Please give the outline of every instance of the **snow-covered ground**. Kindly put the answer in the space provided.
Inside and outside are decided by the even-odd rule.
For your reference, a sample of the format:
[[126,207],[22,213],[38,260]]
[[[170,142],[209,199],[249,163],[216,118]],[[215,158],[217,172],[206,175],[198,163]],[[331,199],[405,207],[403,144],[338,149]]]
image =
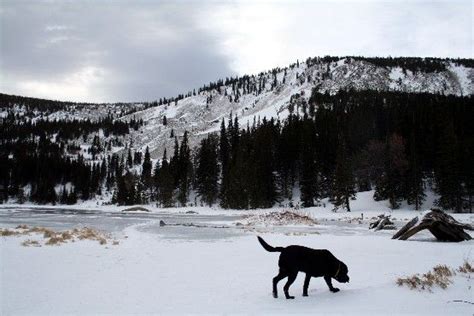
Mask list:
[[[119,241],[118,245],[101,245],[96,241],[78,241],[55,246],[46,246],[42,235],[0,237],[0,315],[39,314],[63,315],[68,314],[258,314],[407,314],[472,315],[474,309],[472,304],[460,302],[456,300],[473,301],[472,279],[459,273],[447,289],[434,288],[432,292],[411,290],[396,285],[396,278],[427,272],[436,265],[443,264],[456,268],[466,260],[473,262],[473,241],[454,243],[437,243],[429,233],[422,233],[407,241],[391,240],[393,231],[368,231],[368,220],[386,210],[370,210],[365,212],[363,221],[356,202],[353,213],[334,213],[323,207],[299,210],[300,214],[308,214],[318,222],[314,225],[292,225],[270,226],[263,222],[248,226],[237,224],[245,222],[245,216],[284,210],[229,211],[206,208],[186,208],[167,210],[154,209],[151,213],[124,214],[112,208],[95,210],[84,208],[77,210],[5,207],[0,210],[0,228],[15,228],[19,223],[62,230],[83,226],[88,226],[109,232]],[[331,293],[321,278],[311,280],[309,297],[301,297],[304,277],[301,273],[289,291],[297,298],[287,301],[282,294],[283,281],[279,283],[280,298],[274,299],[271,294],[271,281],[277,272],[278,254],[266,252],[257,241],[256,235],[262,235],[269,244],[276,246],[295,244],[328,249],[349,266],[350,284],[334,284],[342,290],[338,293]],[[407,210],[391,212],[398,227],[419,213]],[[454,214],[459,221],[474,223],[474,214]],[[20,244],[27,239],[35,239],[42,243],[42,247],[25,247]]]

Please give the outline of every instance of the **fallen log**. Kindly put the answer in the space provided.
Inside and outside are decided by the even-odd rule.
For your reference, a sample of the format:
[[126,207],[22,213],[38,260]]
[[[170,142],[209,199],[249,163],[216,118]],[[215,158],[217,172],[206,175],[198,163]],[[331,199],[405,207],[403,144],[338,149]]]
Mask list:
[[393,239],[397,239],[401,236],[403,235],[417,223],[419,219],[418,217],[415,217],[398,231],[392,238]]
[[369,229],[374,229],[374,231],[383,230],[381,229],[387,230],[391,230],[396,229],[393,222],[390,219],[391,215],[387,215],[381,214],[383,215],[379,215],[377,219],[369,224]]
[[465,230],[474,230],[474,229],[471,225],[458,222],[451,216],[438,209],[433,209],[428,212],[420,219],[419,217],[415,217],[397,232],[392,238],[393,239],[406,240],[417,233],[427,228],[439,241],[444,241],[458,242],[473,239]]

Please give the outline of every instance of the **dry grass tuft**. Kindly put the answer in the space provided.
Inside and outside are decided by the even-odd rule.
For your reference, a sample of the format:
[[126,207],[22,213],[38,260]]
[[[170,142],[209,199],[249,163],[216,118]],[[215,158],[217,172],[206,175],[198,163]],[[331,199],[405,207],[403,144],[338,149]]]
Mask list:
[[67,231],[65,231],[61,233],[61,238],[64,240],[69,240],[73,239],[73,234],[72,236],[71,232]]
[[[80,240],[94,240],[99,242],[99,244],[103,245],[107,244],[107,240],[108,236],[101,232],[92,228],[84,227],[85,228],[78,229],[76,228],[70,231],[57,232],[51,231],[50,234],[49,239],[46,244],[49,245],[54,245],[67,242],[68,241],[75,241],[76,238]],[[45,236],[46,238],[46,231]]]
[[316,220],[315,220],[306,213],[302,211],[286,210],[282,212],[271,212],[263,214],[252,215],[245,217],[245,222],[239,224],[246,226],[250,226],[262,224],[265,225],[280,225],[278,226],[287,225],[305,225],[312,226],[318,224]]
[[55,232],[51,230],[45,229],[44,231],[43,238],[51,238],[55,237],[56,233]]
[[5,229],[1,229],[0,227],[0,236],[6,236],[4,237],[11,236],[15,236],[20,234],[20,233],[13,230]]
[[417,275],[412,275],[414,276],[403,278],[398,278],[396,282],[398,286],[402,286],[406,285],[407,286],[411,289],[417,289],[420,284],[421,286],[421,282],[422,282],[419,276]]
[[85,227],[85,228],[80,229],[75,231],[76,236],[81,240],[87,239],[91,240],[95,240],[99,242],[102,246],[103,245],[107,243],[107,238],[109,238],[110,237],[94,229]]
[[46,245],[57,245],[65,242],[61,237],[57,237],[53,236],[49,238],[45,244]]
[[474,267],[467,261],[465,261],[457,270],[458,272],[466,274],[474,273]]
[[431,270],[426,273],[421,275],[417,274],[408,277],[402,278],[398,278],[396,282],[398,286],[408,286],[410,289],[425,290],[431,291],[434,286],[437,286],[445,290],[449,285],[453,283],[452,278],[457,272],[467,274],[474,273],[473,267],[466,261],[456,270],[452,269],[445,265],[437,265]]
[[421,275],[416,274],[412,276],[404,278],[397,278],[397,285],[402,286],[407,285],[410,289],[427,290],[431,292],[432,287],[436,285],[445,290],[452,282],[450,277],[454,275],[454,272],[446,266],[436,266],[433,270]]
[[[42,234],[42,237],[47,240],[44,245],[59,245],[70,241],[74,243],[76,239],[83,240],[93,240],[97,241],[102,245],[106,245],[110,236],[97,230],[86,227],[83,228],[63,231],[58,232],[44,227],[32,227],[30,228],[26,225],[18,225],[15,230],[9,229],[4,229],[0,228],[0,236],[11,236],[37,234]],[[40,242],[27,239],[21,244],[24,246],[36,245],[40,246]]]
[[316,231],[302,232],[297,231],[293,232],[285,232],[284,234],[287,236],[300,236],[315,235],[319,235],[320,233]]

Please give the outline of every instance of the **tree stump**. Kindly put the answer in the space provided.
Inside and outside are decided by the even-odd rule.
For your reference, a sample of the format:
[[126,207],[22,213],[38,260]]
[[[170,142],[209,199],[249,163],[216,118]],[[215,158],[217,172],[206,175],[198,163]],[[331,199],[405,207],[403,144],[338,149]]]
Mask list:
[[393,239],[406,240],[417,233],[427,228],[439,241],[444,241],[458,242],[473,239],[465,230],[474,230],[472,226],[468,224],[464,224],[457,221],[451,216],[438,209],[433,209],[421,218],[417,217],[414,218],[398,231],[392,238]]

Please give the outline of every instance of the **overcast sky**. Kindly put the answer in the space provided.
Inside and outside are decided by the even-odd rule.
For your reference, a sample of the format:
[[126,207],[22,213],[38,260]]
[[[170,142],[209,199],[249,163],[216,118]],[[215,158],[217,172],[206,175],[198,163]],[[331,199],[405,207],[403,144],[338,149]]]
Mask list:
[[200,87],[205,83],[229,76],[254,73],[315,56],[333,55],[473,57],[473,4],[472,0],[426,1],[360,1],[355,0],[309,1],[133,1],[40,1],[0,0],[0,92],[4,93],[63,100],[99,102],[134,101],[151,101],[164,96],[172,96]]

